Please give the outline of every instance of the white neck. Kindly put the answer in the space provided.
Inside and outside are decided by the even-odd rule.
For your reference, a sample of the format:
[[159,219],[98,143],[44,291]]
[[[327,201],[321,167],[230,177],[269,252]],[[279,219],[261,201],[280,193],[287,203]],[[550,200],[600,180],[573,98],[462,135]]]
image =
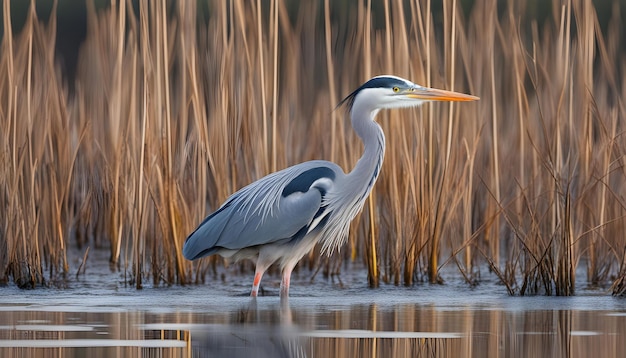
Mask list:
[[364,152],[352,171],[348,175],[350,184],[359,194],[358,199],[364,200],[368,195],[380,172],[384,157],[385,147],[385,139],[384,134],[381,128],[374,120],[379,110],[361,103],[355,103],[351,112],[352,124],[353,128],[364,144]]

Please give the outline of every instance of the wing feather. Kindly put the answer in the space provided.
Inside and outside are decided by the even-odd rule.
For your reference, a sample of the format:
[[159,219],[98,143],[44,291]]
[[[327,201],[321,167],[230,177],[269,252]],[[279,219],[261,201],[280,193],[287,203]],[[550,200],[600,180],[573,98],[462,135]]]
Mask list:
[[[237,250],[253,246],[263,245],[292,238],[304,228],[308,228],[319,215],[320,209],[324,203],[323,196],[332,183],[333,176],[344,173],[336,164],[324,161],[309,161],[271,174],[243,188],[229,197],[219,209],[207,217],[186,240],[183,249],[184,256],[190,260],[213,254],[222,249]],[[315,189],[310,188],[317,182]]]

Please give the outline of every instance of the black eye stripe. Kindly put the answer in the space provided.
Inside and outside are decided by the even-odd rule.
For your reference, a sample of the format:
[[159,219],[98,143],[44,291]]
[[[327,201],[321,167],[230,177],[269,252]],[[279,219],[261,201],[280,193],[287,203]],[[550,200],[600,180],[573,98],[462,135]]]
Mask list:
[[340,102],[337,107],[338,107],[345,103],[347,104],[349,109],[351,108],[354,101],[354,99],[359,92],[365,89],[372,88],[392,88],[396,87],[401,88],[406,88],[411,87],[411,84],[401,79],[393,77],[385,76],[379,76],[371,79],[358,88]]
[[377,77],[370,80],[361,86],[360,89],[371,88],[391,88],[396,87],[400,88],[408,86],[404,81],[391,77]]

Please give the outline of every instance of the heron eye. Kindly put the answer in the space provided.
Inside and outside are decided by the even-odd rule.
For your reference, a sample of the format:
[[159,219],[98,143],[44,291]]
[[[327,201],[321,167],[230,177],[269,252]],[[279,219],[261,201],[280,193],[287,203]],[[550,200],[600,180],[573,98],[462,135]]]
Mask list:
[[398,93],[400,89],[399,88],[399,87],[396,86],[392,88],[393,92],[397,93],[397,91]]

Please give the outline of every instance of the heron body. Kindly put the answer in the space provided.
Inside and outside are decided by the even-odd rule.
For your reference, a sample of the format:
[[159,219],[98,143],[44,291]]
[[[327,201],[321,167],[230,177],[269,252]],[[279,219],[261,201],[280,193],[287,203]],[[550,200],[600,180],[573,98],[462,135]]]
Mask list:
[[230,196],[220,208],[208,216],[186,240],[182,250],[185,258],[192,260],[215,254],[234,260],[251,259],[256,261],[256,269],[251,296],[256,296],[262,276],[271,264],[278,263],[282,269],[281,296],[287,296],[291,273],[297,262],[319,242],[322,246],[322,251],[328,253],[342,245],[347,239],[350,223],[361,210],[380,172],[384,156],[385,140],[383,131],[374,119],[380,109],[409,107],[433,100],[462,101],[477,100],[474,96],[423,87],[395,76],[378,76],[369,80],[342,101],[349,107],[353,128],[364,144],[364,152],[352,171],[347,174],[338,165],[328,161],[316,160],[298,164],[268,175],[248,185]]

